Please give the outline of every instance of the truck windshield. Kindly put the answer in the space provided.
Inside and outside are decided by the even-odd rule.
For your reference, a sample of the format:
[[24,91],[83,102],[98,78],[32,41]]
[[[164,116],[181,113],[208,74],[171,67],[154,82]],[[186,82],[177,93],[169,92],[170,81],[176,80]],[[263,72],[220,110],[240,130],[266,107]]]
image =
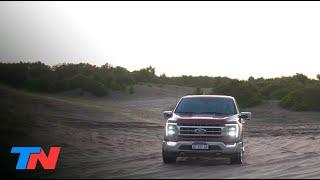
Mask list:
[[225,115],[232,115],[237,114],[235,103],[233,99],[227,98],[215,97],[213,98],[186,98],[181,100],[177,107],[175,111],[175,113],[181,113],[200,114],[204,114]]

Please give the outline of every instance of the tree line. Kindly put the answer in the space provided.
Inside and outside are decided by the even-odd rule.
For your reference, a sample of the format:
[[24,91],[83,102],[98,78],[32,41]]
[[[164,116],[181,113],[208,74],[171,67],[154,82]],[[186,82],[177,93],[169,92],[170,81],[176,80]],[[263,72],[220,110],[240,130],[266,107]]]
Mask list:
[[209,94],[221,94],[234,96],[237,100],[241,107],[249,107],[258,105],[264,100],[274,99],[280,101],[280,105],[287,109],[298,111],[310,110],[311,111],[320,111],[320,75],[317,76],[318,80],[310,79],[306,76],[302,74],[297,74],[292,76],[266,79],[262,78],[256,78],[251,77],[247,80],[232,79],[227,77],[191,76],[168,77],[164,74],[157,76],[155,73],[155,68],[150,66],[139,70],[131,71],[119,66],[113,66],[107,63],[101,66],[97,66],[85,63],[71,64],[73,63],[65,63],[52,66],[47,65],[41,62],[22,62],[18,63],[0,63],[0,82],[15,88],[22,88],[30,91],[54,93],[77,89],[88,92],[98,97],[105,96],[111,91],[126,91],[131,94],[134,93],[133,85],[141,82],[146,83],[169,84],[174,85],[194,87],[195,91],[190,94],[204,94],[203,88],[210,88]]

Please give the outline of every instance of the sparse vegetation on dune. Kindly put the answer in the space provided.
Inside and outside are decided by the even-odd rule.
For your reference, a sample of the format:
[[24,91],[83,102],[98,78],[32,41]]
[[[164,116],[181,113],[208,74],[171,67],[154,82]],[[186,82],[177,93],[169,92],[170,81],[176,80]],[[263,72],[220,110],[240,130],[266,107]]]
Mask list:
[[314,85],[308,85],[308,86],[291,91],[288,95],[282,98],[280,105],[284,108],[296,111],[320,111],[320,87],[319,83]]
[[213,86],[211,94],[227,95],[231,95],[235,97],[240,107],[249,107],[254,106],[260,104],[263,98],[263,97],[257,86],[253,83],[246,81],[231,80],[231,81],[222,82],[214,87]]
[[[124,68],[119,66],[114,67],[108,63],[100,67],[93,65],[84,63],[74,64],[60,64],[53,66],[46,65],[40,62],[30,63],[21,63],[0,63],[0,82],[7,85],[17,88],[22,88],[30,91],[54,93],[77,89],[88,92],[99,97],[107,95],[111,91],[122,91],[133,95],[135,92],[133,85],[141,83],[156,84],[161,86],[164,84],[193,87],[195,90],[189,94],[219,94],[230,95],[236,97],[241,107],[250,107],[260,104],[263,100],[272,99],[280,100],[282,107],[292,110],[303,110],[320,111],[319,107],[320,85],[319,75],[317,76],[318,80],[310,79],[306,76],[302,74],[298,74],[289,77],[273,78],[268,79],[260,78],[256,79],[251,77],[247,80],[232,79],[227,77],[191,76],[168,77],[164,74],[157,76],[154,68],[150,66],[142,69],[131,72]],[[203,91],[209,87],[210,91]]]

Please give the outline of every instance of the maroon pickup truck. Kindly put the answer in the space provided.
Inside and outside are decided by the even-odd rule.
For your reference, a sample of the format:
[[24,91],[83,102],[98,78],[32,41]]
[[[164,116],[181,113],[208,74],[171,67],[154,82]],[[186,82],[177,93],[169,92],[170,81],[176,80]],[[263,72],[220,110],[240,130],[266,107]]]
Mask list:
[[240,113],[236,102],[234,98],[229,96],[205,95],[193,95],[182,97],[173,111],[165,111],[164,116],[167,121],[165,129],[166,133],[163,142],[162,154],[164,163],[175,163],[178,156],[179,157],[204,156],[218,156],[229,157],[232,164],[242,164],[243,160],[244,147],[243,140],[243,123],[247,120],[251,119],[251,112],[244,112]]

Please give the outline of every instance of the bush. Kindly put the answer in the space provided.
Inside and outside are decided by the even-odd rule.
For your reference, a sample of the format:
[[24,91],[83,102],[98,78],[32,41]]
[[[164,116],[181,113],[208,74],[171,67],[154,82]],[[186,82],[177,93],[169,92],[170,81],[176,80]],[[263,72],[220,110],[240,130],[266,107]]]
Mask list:
[[98,97],[100,97],[104,96],[108,94],[108,91],[106,87],[101,83],[94,80],[90,80],[90,79],[86,81],[83,86],[83,90],[87,91]]
[[311,86],[310,86],[298,89],[292,92],[291,92],[281,100],[280,105],[284,108],[295,111],[320,111],[320,85],[313,85]]
[[43,78],[34,78],[36,79],[31,79],[26,81],[25,84],[26,84],[25,86],[27,90],[32,91],[40,91],[49,92],[50,88],[50,83],[47,79]]
[[184,75],[177,77],[168,77],[164,74],[157,76],[154,68],[150,66],[142,69],[131,72],[124,68],[119,66],[114,67],[107,63],[99,67],[85,63],[73,64],[67,63],[50,66],[44,64],[40,62],[30,63],[21,63],[0,63],[0,82],[16,88],[23,88],[31,91],[52,92],[58,92],[80,88],[83,91],[89,92],[96,96],[102,96],[107,95],[109,90],[119,90],[133,94],[134,92],[133,85],[141,83],[146,84],[151,88],[154,83],[186,86],[196,88],[192,94],[204,94],[202,88],[212,88],[211,94],[231,95],[235,97],[241,107],[249,107],[257,105],[264,99],[277,99],[281,101],[280,105],[285,108],[293,110],[315,110],[320,111],[319,104],[320,100],[319,96],[320,88],[320,74],[317,76],[318,80],[313,80],[302,74],[297,74],[288,77],[274,78],[267,79],[250,77],[247,81],[241,81],[225,77],[194,76]]
[[204,92],[201,88],[197,87],[192,94],[195,95],[203,95],[204,93]]
[[129,94],[134,94],[134,89],[132,85],[129,87]]
[[235,97],[240,107],[249,107],[257,105],[261,103],[262,101],[262,97],[259,91],[255,85],[247,81],[243,81],[233,80],[221,84],[217,86],[212,89],[211,94],[222,95],[229,95]]
[[270,97],[271,99],[275,99],[280,100],[291,92],[292,91],[288,88],[278,88],[280,89],[276,89],[271,92]]

